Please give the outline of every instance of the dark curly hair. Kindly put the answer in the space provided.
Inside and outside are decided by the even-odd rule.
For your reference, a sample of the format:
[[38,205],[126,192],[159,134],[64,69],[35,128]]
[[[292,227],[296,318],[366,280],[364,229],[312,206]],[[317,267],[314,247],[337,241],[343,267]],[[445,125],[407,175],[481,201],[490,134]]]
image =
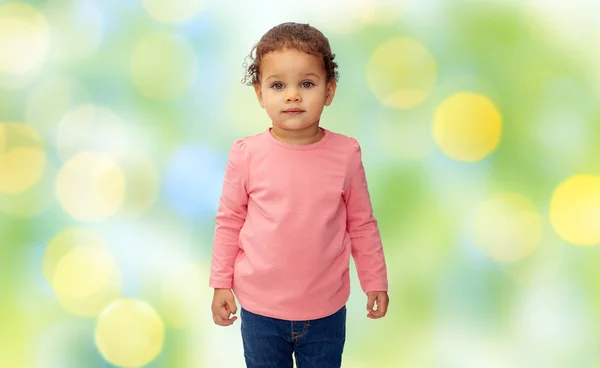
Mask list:
[[334,60],[335,56],[331,51],[329,42],[322,32],[308,24],[303,24],[291,22],[286,22],[272,28],[262,36],[258,43],[253,47],[243,66],[246,70],[242,83],[250,86],[258,84],[260,80],[260,68],[262,59],[267,53],[286,48],[299,50],[316,56],[322,59],[327,81],[338,80],[337,64]]

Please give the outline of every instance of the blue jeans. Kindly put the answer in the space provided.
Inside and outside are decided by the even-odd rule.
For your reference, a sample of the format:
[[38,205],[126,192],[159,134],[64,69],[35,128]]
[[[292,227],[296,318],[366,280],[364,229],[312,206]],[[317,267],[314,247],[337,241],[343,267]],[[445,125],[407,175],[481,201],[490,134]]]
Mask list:
[[293,368],[292,354],[295,354],[297,368],[340,368],[341,364],[346,332],[346,306],[330,316],[314,320],[304,321],[290,321],[266,317],[252,313],[242,308],[241,313],[241,329],[245,359],[247,368]]

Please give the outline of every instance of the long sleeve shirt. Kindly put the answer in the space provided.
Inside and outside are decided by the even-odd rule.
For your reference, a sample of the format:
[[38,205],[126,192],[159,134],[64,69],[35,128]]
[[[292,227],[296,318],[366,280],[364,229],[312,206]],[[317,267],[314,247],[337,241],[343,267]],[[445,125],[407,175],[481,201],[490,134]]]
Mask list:
[[243,308],[259,315],[288,320],[309,320],[330,316],[346,304],[350,293],[350,255],[354,258],[359,280],[363,291],[388,291],[386,264],[378,226],[373,214],[359,143],[355,139],[323,129],[324,135],[318,142],[306,145],[291,145],[274,138],[269,131],[237,141],[230,148],[214,235],[212,263],[209,285],[214,288],[231,288]]

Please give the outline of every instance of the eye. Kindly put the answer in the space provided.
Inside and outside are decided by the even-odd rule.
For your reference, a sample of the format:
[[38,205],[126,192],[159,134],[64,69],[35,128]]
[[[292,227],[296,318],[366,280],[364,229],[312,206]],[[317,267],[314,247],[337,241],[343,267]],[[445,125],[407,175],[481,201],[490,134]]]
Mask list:
[[271,86],[271,88],[276,89],[283,89],[284,86],[283,83],[277,82],[275,83]]
[[306,82],[302,82],[301,86],[304,88],[309,88],[315,85],[313,84],[315,83],[308,81],[304,81]]

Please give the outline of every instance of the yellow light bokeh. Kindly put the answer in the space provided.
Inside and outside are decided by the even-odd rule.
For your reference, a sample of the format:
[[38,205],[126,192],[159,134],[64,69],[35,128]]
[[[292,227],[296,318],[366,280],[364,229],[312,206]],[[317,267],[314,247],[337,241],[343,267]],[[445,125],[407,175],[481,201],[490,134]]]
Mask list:
[[59,172],[56,184],[56,191],[59,202],[65,211],[75,219],[83,221],[99,221],[116,214],[123,202],[125,194],[125,178],[123,173],[110,157],[105,155],[91,152],[84,152],[75,156],[66,162]]
[[43,262],[43,274],[48,282],[52,282],[54,276],[54,272],[59,261],[68,253],[78,247],[84,247],[99,248],[107,246],[106,242],[100,235],[93,231],[85,228],[74,227],[64,229],[52,238],[45,247]]
[[119,269],[103,238],[93,231],[83,228],[66,228],[49,241],[45,249],[42,266],[44,276],[50,283],[61,305],[68,311],[76,315],[92,317],[98,316],[107,305],[120,296],[122,281]]
[[151,17],[160,22],[168,24],[178,24],[186,22],[195,16],[204,8],[205,0],[142,0],[142,4],[145,9],[150,15]]
[[104,249],[91,247],[77,247],[63,256],[59,261],[56,267],[53,277],[53,287],[56,293],[67,298],[83,298],[94,294],[103,289],[117,271],[117,267],[111,254]]
[[485,96],[467,92],[461,92],[453,95],[442,102],[435,111],[433,126],[433,135],[438,146],[447,156],[460,161],[472,162],[480,160],[490,154],[500,143],[502,131],[502,123],[501,114],[493,103]]
[[542,216],[529,199],[519,194],[513,193],[502,193],[490,197],[481,203],[475,211],[471,232],[474,242],[492,259],[503,262],[512,262],[520,260],[531,254],[540,245],[542,234]]
[[50,38],[49,27],[46,20],[42,14],[30,5],[18,3],[9,3],[0,5],[0,73],[22,75],[34,72],[41,67],[45,60],[49,51],[50,45]]
[[[8,193],[0,191],[0,211],[14,218],[25,219],[30,219],[41,214],[50,208],[55,204],[56,199],[54,191],[47,189],[53,187],[58,169],[56,163],[46,158],[43,167],[40,171],[40,177],[30,186],[26,189],[18,193]],[[27,140],[27,136],[21,136],[20,138],[14,139],[10,139],[11,144],[24,144]],[[0,181],[10,179],[6,176],[0,174]],[[23,184],[22,180],[26,179],[28,175],[24,175],[19,178]],[[3,148],[0,148],[0,157],[3,156]],[[40,152],[47,156],[47,153],[40,148]],[[30,166],[27,170],[37,171]],[[29,162],[22,162],[21,165],[25,165]],[[5,143],[0,143],[0,147]],[[16,137],[12,134],[12,138]],[[4,159],[0,158],[0,161]]]
[[[142,95],[150,99],[160,101],[167,101],[179,98],[186,94],[192,86],[197,75],[197,61],[194,51],[190,45],[181,38],[167,34],[160,33],[148,36],[137,45],[133,53],[130,66],[132,79],[135,86]],[[177,73],[173,73],[176,69]]]
[[592,246],[600,243],[600,176],[585,174],[578,174],[569,178],[557,186],[553,194],[550,205],[550,219],[554,229],[562,239],[574,245],[585,246]]
[[131,144],[132,138],[127,130],[125,122],[110,109],[94,105],[87,104],[78,106],[66,113],[59,122],[56,133],[57,147],[60,155],[63,159],[67,159],[74,155],[83,151],[89,151],[102,152],[117,157],[121,155]]
[[106,248],[86,246],[88,247],[76,247],[67,253],[59,260],[53,273],[52,286],[54,291],[63,307],[73,314],[83,316],[97,316],[107,305],[120,296],[121,286],[121,275],[111,253]]
[[26,191],[18,194],[8,194],[0,193],[0,211],[12,217],[22,219],[30,219],[39,215],[50,208],[54,204],[55,200],[54,193],[48,190],[53,184],[55,170],[51,169],[32,187]]
[[372,54],[368,62],[366,72],[367,83],[372,92],[385,106],[402,109],[407,109],[417,106],[428,97],[435,84],[437,76],[437,66],[433,57],[425,46],[417,40],[406,38],[394,38],[378,46]]
[[119,299],[110,304],[99,316],[95,331],[95,341],[98,349],[103,357],[110,363],[120,367],[141,367],[153,361],[163,348],[165,329],[163,321],[151,305],[144,301],[128,299]]
[[46,156],[42,139],[36,131],[31,127],[25,124],[15,123],[0,123],[0,193],[17,194],[24,192],[31,187],[39,180],[43,173],[46,163]]
[[102,14],[93,1],[87,0],[77,0],[76,2],[60,0],[48,0],[43,5],[42,10],[46,16],[51,28],[52,38],[52,43],[51,56],[54,60],[70,62],[76,62],[82,60],[95,52],[99,47],[101,43],[104,30],[104,22]]

